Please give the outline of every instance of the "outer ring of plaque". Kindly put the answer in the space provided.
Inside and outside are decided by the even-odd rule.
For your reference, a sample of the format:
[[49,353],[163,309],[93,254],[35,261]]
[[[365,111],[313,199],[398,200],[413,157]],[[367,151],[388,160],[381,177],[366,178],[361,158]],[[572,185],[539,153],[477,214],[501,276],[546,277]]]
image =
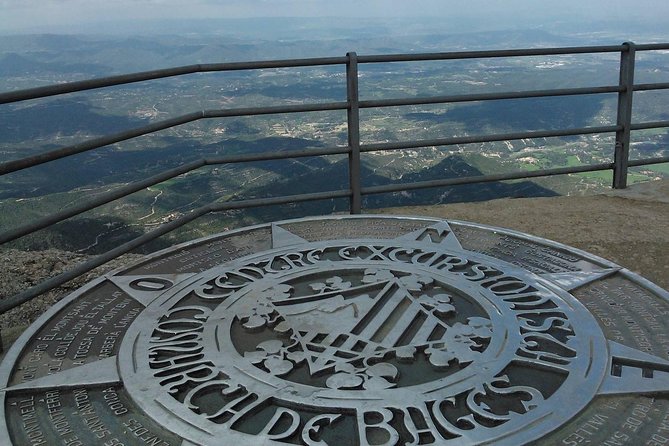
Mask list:
[[[200,243],[226,236],[231,236],[256,229],[270,227],[267,223],[219,234],[180,244],[160,251],[148,256],[140,262],[127,267],[123,267],[93,281],[61,300],[40,317],[23,333],[6,354],[0,367],[0,434],[0,440],[4,443],[10,444],[11,438],[7,429],[5,406],[9,381],[16,362],[26,345],[42,326],[50,320],[60,311],[88,291],[114,276],[180,249],[190,246],[195,242]],[[449,219],[449,223],[512,236],[519,239],[570,252],[584,259],[606,268],[615,269],[617,274],[647,290],[669,303],[669,293],[648,280],[607,260],[584,251],[546,239],[511,230]],[[567,410],[563,407],[558,409],[560,422],[548,428],[544,427],[545,418],[537,425],[530,427],[522,441],[537,439],[555,429],[579,411]],[[445,220],[428,217],[413,217],[366,215],[365,216],[321,217],[282,221],[275,224],[283,224],[321,220],[330,220],[367,218],[417,220],[437,223]],[[181,432],[187,431],[192,436],[208,435],[193,425],[170,416],[164,428],[172,430],[171,422],[183,423],[183,429],[176,428]],[[518,439],[512,441],[506,438],[495,444],[518,444]],[[194,282],[190,279],[187,284],[180,283],[178,288],[184,288]],[[79,384],[62,383],[62,388],[72,387]],[[595,389],[600,381],[591,375]],[[495,262],[507,263],[502,260],[492,257]],[[598,337],[601,333],[600,329],[594,336]],[[123,346],[118,358],[122,356]],[[175,288],[168,291],[173,294]],[[475,255],[469,251],[467,255]]]

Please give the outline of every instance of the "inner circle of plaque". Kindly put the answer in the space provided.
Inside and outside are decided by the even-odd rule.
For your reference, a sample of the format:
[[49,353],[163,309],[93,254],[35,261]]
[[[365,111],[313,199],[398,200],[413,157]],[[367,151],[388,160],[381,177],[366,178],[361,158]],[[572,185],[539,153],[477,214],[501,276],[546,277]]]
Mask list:
[[[410,384],[403,384],[404,373],[386,382],[376,380],[381,387],[375,388],[361,371],[350,385],[331,387],[321,379],[302,382],[266,371],[245,360],[238,368],[255,379],[266,381],[276,388],[284,387],[286,379],[295,384],[286,395],[286,399],[307,401],[295,390],[301,388],[308,399],[319,388],[322,397],[340,400],[359,401],[363,395],[359,392],[383,391],[384,401],[398,403],[406,399],[405,389],[411,392],[427,392],[450,385],[452,391],[468,388],[479,373],[494,375],[510,361],[508,346],[520,344],[519,336],[506,328],[515,323],[515,318],[482,290],[467,283],[459,283],[446,276],[435,275],[433,271],[414,267],[410,270],[394,263],[379,262],[370,269],[370,263],[346,262],[346,269],[333,269],[330,265],[298,269],[268,286],[265,282],[233,296],[229,305],[221,305],[211,314],[211,319],[225,321],[222,325],[211,325],[205,328],[204,339],[217,338],[215,343],[207,342],[206,347],[216,347],[209,352],[216,365],[225,368],[231,356],[257,351],[252,329],[235,339],[229,335],[241,321],[225,316],[253,313],[255,296],[270,296],[275,289],[291,291],[293,300],[303,300],[291,306],[290,299],[265,302],[275,305],[287,327],[301,339],[306,354],[312,356],[311,378],[322,376],[324,368],[347,369],[335,375],[345,380],[347,374],[355,376],[345,364],[369,360],[377,364],[388,364],[378,356],[395,351],[397,355],[428,345],[437,346],[444,343],[443,332],[439,337],[439,327],[448,327],[433,314],[451,315],[460,321],[450,328],[455,334],[449,338],[470,342],[476,325],[479,331],[496,334],[482,339],[471,352],[477,359],[469,363],[461,355],[459,367],[433,366],[438,376],[416,370],[416,362],[405,355],[393,362],[411,363],[412,367],[403,367]],[[314,292],[307,296],[294,297],[294,285],[327,286],[327,281],[350,284],[346,288],[323,293],[323,300]],[[434,296],[425,295],[413,296],[425,286],[421,281],[426,281],[436,292]],[[381,276],[380,281],[355,286],[353,281],[373,276]],[[463,306],[470,306],[468,315],[455,310]],[[378,292],[376,298],[369,296],[365,291]],[[354,385],[360,379],[367,381]]]
[[272,404],[278,414],[304,412],[321,421],[323,426],[345,416],[358,417],[358,429],[382,430],[389,413],[419,411],[444,434],[477,442],[536,438],[562,425],[591,401],[607,367],[604,336],[591,314],[569,293],[525,270],[486,255],[462,251],[451,253],[397,240],[339,241],[305,243],[253,255],[207,271],[185,284],[160,296],[136,319],[123,342],[119,364],[123,382],[141,408],[156,417],[172,417],[167,427],[185,438],[204,443],[220,433],[243,444],[255,444],[257,432],[279,441],[282,437],[266,428],[278,419],[240,427],[244,418]]

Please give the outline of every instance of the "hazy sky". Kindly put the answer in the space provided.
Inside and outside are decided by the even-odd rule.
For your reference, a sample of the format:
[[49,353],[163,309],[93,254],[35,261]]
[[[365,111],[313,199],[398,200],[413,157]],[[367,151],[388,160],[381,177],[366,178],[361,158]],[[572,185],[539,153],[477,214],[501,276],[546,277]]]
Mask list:
[[[82,23],[151,18],[172,18],[294,17],[311,16],[367,17],[479,17],[483,20],[497,21],[499,27],[516,26],[527,20],[538,22],[569,18],[580,20],[591,18],[621,19],[632,15],[635,19],[666,20],[669,16],[669,0],[463,0],[459,1],[449,0],[0,0],[0,32],[19,32],[52,31],[56,28],[77,32]],[[635,11],[630,12],[632,5]]]

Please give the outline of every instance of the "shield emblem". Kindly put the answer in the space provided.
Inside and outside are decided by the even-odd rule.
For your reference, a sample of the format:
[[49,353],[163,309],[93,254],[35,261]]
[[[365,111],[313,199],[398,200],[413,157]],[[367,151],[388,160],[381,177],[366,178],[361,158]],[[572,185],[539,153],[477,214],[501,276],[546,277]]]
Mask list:
[[[272,300],[273,305],[284,320],[284,327],[289,327],[297,337],[308,362],[310,374],[316,375],[344,363],[352,363],[374,357],[382,357],[389,352],[403,346],[418,346],[441,340],[449,327],[440,317],[455,310],[445,299],[451,299],[444,295],[428,298],[419,291],[432,280],[410,276],[399,276],[388,270],[374,270],[368,269],[358,284],[354,285],[338,276],[331,277],[324,283],[312,283],[309,287],[312,293],[296,293],[282,299]],[[441,308],[434,308],[441,298]]]

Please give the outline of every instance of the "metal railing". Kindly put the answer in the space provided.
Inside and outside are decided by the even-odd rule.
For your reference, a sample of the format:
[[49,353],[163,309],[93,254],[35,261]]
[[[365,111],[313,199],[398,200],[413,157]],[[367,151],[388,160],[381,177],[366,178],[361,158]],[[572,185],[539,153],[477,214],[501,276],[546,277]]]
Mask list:
[[[126,185],[50,215],[0,233],[0,244],[6,243],[149,187],[207,166],[332,155],[346,155],[349,160],[348,189],[207,204],[113,249],[16,295],[0,300],[0,314],[198,218],[211,213],[236,209],[348,197],[350,213],[356,214],[362,211],[362,196],[437,187],[521,179],[576,173],[613,170],[613,188],[626,188],[628,168],[669,162],[669,157],[629,160],[631,131],[669,127],[669,121],[632,123],[632,100],[634,91],[669,89],[669,83],[634,84],[635,54],[640,51],[669,50],[669,43],[638,45],[626,42],[622,45],[408,54],[374,55],[365,56],[350,52],[344,57],[318,58],[193,65],[54,85],[4,93],[0,94],[0,104],[4,104],[64,94],[196,73],[278,68],[345,65],[347,100],[340,102],[326,102],[260,107],[205,110],[186,114],[125,131],[96,138],[36,155],[0,163],[0,175],[6,174],[181,125],[204,119],[341,110],[347,112],[347,145],[343,146],[203,158]],[[358,67],[362,64],[585,54],[591,53],[620,53],[619,84],[593,87],[520,91],[394,99],[359,100]],[[616,125],[507,133],[383,143],[360,144],[360,109],[513,99],[605,94],[618,93]],[[424,147],[606,133],[615,133],[614,160],[604,163],[417,182],[366,187],[361,180],[361,154],[376,151],[394,151]]]

